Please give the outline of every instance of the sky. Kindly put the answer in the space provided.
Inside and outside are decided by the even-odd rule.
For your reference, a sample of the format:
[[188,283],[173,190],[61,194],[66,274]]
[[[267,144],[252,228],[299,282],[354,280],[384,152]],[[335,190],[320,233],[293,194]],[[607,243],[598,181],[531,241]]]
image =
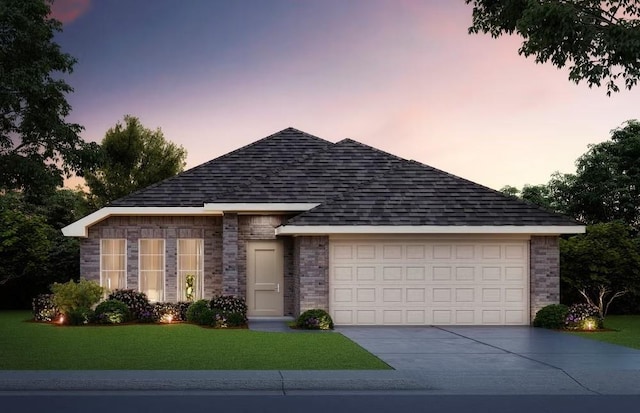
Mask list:
[[568,81],[568,70],[539,64],[516,53],[522,40],[513,35],[494,39],[487,35],[468,35],[472,8],[461,0],[55,0],[52,14],[65,25],[55,41],[78,61],[67,81],[75,90],[67,98],[73,109],[67,120],[84,125],[83,139],[100,142],[107,131],[127,114],[137,116],[148,129],[162,128],[165,138],[182,146],[188,151],[187,169],[291,126],[335,143],[347,137],[405,158],[415,160],[498,190],[506,185],[544,184],[554,172],[575,173],[574,161],[593,144],[609,139],[610,131],[639,116],[640,87],[607,97],[606,90]]

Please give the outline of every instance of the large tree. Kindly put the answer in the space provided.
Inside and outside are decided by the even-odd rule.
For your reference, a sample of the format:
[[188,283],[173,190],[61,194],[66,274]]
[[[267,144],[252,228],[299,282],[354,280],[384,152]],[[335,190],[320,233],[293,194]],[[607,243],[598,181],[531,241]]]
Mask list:
[[102,161],[95,173],[88,173],[85,178],[91,192],[90,197],[95,208],[99,208],[114,200],[167,178],[171,177],[182,171],[185,165],[186,153],[184,148],[166,140],[160,129],[152,130],[145,128],[135,116],[125,116],[123,124],[118,122],[115,127],[108,130],[101,144]]
[[38,194],[62,185],[64,177],[74,173],[81,175],[94,161],[95,145],[87,144],[80,138],[81,125],[64,121],[71,109],[64,95],[73,91],[63,78],[72,71],[75,59],[68,54],[61,52],[59,45],[54,42],[54,35],[62,29],[62,24],[50,17],[50,0],[1,0],[0,5],[0,190],[11,190],[16,189]]
[[628,121],[625,125],[612,131],[611,140],[590,146],[589,150],[576,161],[577,172],[571,186],[568,190],[570,199],[570,213],[577,218],[589,224],[619,220],[640,231],[640,121]]
[[637,0],[465,0],[467,4],[473,4],[471,33],[489,33],[494,39],[504,34],[510,35],[516,33],[524,39],[518,53],[527,57],[534,56],[537,63],[545,63],[549,61],[558,68],[569,65],[569,79],[577,83],[584,79],[590,87],[606,83],[608,95],[619,90],[621,85],[629,89],[636,85],[640,76],[640,5]]

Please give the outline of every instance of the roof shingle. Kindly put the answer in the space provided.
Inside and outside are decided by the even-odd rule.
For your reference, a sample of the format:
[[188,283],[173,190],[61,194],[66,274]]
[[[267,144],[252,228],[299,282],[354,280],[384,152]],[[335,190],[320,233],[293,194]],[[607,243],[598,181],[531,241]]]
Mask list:
[[318,207],[290,219],[287,225],[381,225],[500,226],[556,226],[581,225],[573,220],[423,164],[403,159],[349,139],[343,140],[334,144],[292,128],[277,133],[116,201],[110,206],[201,206],[206,203],[320,203]]

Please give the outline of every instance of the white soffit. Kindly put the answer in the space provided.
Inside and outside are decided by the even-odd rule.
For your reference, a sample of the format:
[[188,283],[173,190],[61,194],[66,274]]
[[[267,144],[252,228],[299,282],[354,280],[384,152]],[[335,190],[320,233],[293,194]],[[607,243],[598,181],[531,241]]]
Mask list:
[[291,225],[276,228],[276,235],[317,235],[340,234],[528,234],[545,235],[578,234],[585,232],[585,226],[578,225],[574,226],[299,226]]
[[89,227],[103,220],[112,216],[164,216],[187,215],[217,215],[212,211],[206,211],[201,207],[105,207],[63,228],[62,231],[65,236],[74,237],[88,237],[88,227]]
[[319,203],[204,203],[204,210],[210,212],[217,212],[221,213],[228,212],[294,212],[307,211],[312,209],[319,205]]

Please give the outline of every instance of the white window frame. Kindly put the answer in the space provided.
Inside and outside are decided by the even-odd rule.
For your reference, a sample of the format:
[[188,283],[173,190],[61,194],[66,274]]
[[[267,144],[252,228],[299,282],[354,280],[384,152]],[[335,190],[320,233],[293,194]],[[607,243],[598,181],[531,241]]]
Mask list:
[[142,238],[138,240],[138,291],[146,293],[146,291],[142,291],[141,286],[142,282],[142,260],[141,245],[143,241],[162,241],[162,263],[161,267],[162,273],[162,293],[160,298],[156,302],[164,302],[166,295],[166,240],[162,238]]
[[99,264],[99,272],[100,286],[107,288],[109,287],[105,285],[104,277],[104,273],[103,262],[103,241],[124,241],[124,264],[123,273],[124,285],[122,289],[126,289],[128,284],[127,275],[128,254],[127,253],[127,238],[101,238],[100,241]]
[[197,280],[196,282],[198,286],[194,299],[194,301],[204,298],[204,238],[178,238],[176,243],[177,253],[176,283],[177,287],[177,301],[183,301],[182,292],[183,288],[180,276],[181,267],[181,263],[180,240],[196,240],[202,242],[202,252],[200,257],[200,261],[199,265],[200,269],[200,273],[196,274]]

